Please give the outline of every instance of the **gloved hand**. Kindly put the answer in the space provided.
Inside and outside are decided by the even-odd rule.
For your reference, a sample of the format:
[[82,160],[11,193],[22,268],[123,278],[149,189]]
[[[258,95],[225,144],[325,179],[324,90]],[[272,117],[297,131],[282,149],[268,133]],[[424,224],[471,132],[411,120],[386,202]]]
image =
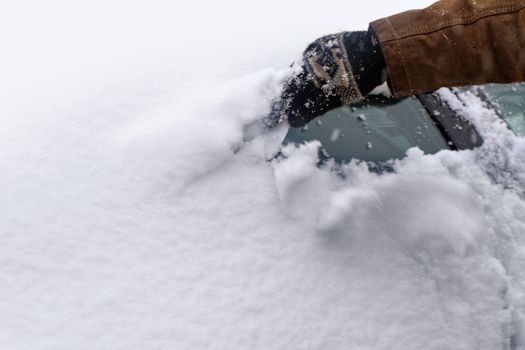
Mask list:
[[273,104],[271,118],[274,122],[286,118],[291,126],[299,127],[304,125],[314,118],[321,115],[334,108],[344,105],[350,105],[362,101],[369,92],[386,81],[386,68],[380,46],[371,29],[367,31],[341,32],[341,33],[324,36],[316,40],[304,51],[302,61],[295,67],[295,72],[285,83],[280,99]]

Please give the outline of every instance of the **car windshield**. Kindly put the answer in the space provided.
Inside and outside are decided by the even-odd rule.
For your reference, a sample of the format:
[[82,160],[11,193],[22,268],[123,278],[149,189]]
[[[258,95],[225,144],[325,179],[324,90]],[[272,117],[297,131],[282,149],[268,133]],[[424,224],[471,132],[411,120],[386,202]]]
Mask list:
[[340,161],[349,161],[354,158],[367,161],[380,162],[404,157],[407,150],[412,147],[418,147],[426,153],[435,153],[443,149],[447,149],[447,143],[420,101],[414,97],[396,101],[388,100],[369,101],[364,105],[357,107],[343,107],[335,109],[327,113],[322,117],[312,121],[305,127],[301,129],[290,129],[285,141],[298,143],[310,140],[318,140],[322,142],[324,155]]
[[518,83],[514,84],[492,84],[484,86],[484,91],[492,102],[495,102],[497,108],[512,130],[517,134],[521,136],[525,136],[525,83]]

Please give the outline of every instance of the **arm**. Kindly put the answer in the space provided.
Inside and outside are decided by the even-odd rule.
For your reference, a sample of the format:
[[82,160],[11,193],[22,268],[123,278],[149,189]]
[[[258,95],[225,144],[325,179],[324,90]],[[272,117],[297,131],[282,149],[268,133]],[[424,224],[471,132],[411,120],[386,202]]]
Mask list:
[[372,89],[386,80],[395,97],[399,97],[433,91],[441,87],[447,87],[491,83],[506,83],[525,80],[525,0],[441,0],[424,9],[408,11],[372,22],[367,32],[344,32],[319,38],[306,49],[296,72],[285,84],[281,98],[273,107],[272,118],[287,118],[292,126],[300,126],[333,108],[360,102]]
[[394,95],[398,97],[433,91],[441,87],[448,87],[492,83],[507,83],[525,80],[525,0],[442,0],[425,9],[409,11],[375,21],[370,24],[380,43],[387,67],[390,87]]

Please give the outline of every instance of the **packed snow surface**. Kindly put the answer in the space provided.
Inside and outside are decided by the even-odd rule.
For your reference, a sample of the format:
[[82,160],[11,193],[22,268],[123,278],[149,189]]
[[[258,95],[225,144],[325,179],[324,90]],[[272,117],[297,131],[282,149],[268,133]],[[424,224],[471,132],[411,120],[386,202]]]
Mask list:
[[516,137],[471,94],[456,96],[444,89],[440,94],[477,126],[486,142],[478,150],[425,155],[416,148],[395,164],[395,173],[376,175],[355,161],[337,170],[329,163],[317,168],[317,142],[284,148],[282,158],[266,161],[278,132],[262,135],[243,145],[245,126],[266,115],[289,65],[310,41],[326,33],[365,28],[370,20],[403,10],[429,5],[429,1],[369,1],[364,4],[348,1],[199,1],[188,3],[146,1],[21,1],[0,3],[0,121],[0,159],[2,166],[0,181],[0,349],[8,349],[414,349],[517,349],[525,347],[525,140]]

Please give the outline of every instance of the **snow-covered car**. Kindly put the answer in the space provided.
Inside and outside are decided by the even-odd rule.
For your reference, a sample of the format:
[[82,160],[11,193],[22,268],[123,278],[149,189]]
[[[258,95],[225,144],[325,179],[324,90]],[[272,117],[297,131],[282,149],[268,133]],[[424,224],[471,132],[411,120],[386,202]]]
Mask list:
[[[321,151],[322,158],[332,158],[340,162],[356,159],[363,160],[380,167],[388,167],[388,160],[403,158],[409,148],[418,147],[426,153],[432,154],[444,149],[457,150],[470,149],[480,146],[483,141],[476,129],[441,97],[438,92],[400,99],[389,99],[382,97],[370,97],[361,105],[350,107],[346,106],[332,110],[320,118],[315,119],[300,129],[290,128],[282,144],[297,143],[318,139],[322,144]],[[480,87],[470,87],[452,90],[456,92],[471,92],[485,103],[499,115],[516,134],[525,136],[525,83],[493,84]]]

